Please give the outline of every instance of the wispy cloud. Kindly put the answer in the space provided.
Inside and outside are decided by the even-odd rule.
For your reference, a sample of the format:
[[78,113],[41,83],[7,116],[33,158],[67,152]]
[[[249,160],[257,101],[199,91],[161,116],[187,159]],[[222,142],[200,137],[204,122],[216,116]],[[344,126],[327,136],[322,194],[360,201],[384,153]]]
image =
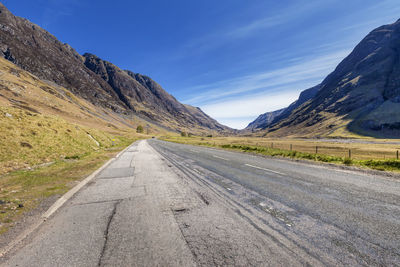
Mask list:
[[188,91],[193,91],[197,92],[201,89],[202,93],[190,98],[184,99],[183,101],[190,104],[204,106],[215,102],[218,103],[238,97],[242,97],[243,93],[250,95],[258,94],[257,95],[276,92],[283,92],[289,90],[297,92],[302,89],[301,85],[320,82],[322,78],[331,72],[334,68],[350,51],[348,50],[340,50],[327,55],[323,55],[315,58],[286,67],[278,69],[221,81],[209,84],[200,85],[189,89]]
[[256,19],[246,24],[237,26],[224,34],[225,39],[234,39],[248,37],[248,36],[259,32],[259,31],[285,24],[287,24],[305,15],[309,12],[327,4],[328,0],[323,1],[308,1],[305,3],[297,3],[286,6],[280,10],[275,11],[273,15],[270,15],[266,17]]
[[73,10],[78,7],[82,5],[82,2],[78,0],[48,0],[46,6],[43,10],[42,20],[41,25],[42,23],[42,27],[47,28],[51,26],[51,24],[64,17],[71,16],[73,15]]
[[232,22],[228,25],[221,26],[214,31],[205,35],[192,39],[180,47],[177,54],[171,56],[175,59],[181,59],[187,56],[187,54],[200,53],[206,52],[212,49],[216,49],[225,45],[228,43],[237,41],[239,39],[245,39],[257,34],[270,28],[288,24],[308,14],[309,12],[327,4],[327,2],[332,2],[332,0],[319,1],[311,0],[304,3],[297,3],[285,6],[278,10],[274,10],[274,13],[268,14],[263,17],[256,18],[241,24]]

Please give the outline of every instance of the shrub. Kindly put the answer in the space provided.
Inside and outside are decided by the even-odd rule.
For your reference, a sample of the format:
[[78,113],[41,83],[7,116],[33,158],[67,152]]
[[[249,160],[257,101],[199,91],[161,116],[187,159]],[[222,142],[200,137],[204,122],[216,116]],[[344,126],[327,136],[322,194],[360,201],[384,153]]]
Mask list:
[[144,126],[138,125],[136,129],[137,133],[143,133],[144,130],[143,127]]
[[352,159],[348,158],[344,158],[346,159],[343,159],[343,163],[347,165],[351,165],[353,163]]
[[361,163],[366,166],[377,170],[399,170],[400,168],[400,161],[398,160],[367,160]]
[[181,134],[182,137],[186,137],[187,135],[187,133],[182,131]]

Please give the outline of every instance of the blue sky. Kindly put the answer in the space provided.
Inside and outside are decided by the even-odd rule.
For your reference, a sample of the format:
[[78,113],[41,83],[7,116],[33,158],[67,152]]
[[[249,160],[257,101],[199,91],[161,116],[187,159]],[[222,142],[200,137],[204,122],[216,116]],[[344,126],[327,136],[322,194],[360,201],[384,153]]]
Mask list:
[[287,106],[296,99],[301,91],[319,83],[354,47],[368,32],[381,25],[391,23],[400,18],[400,2],[396,0],[306,0],[302,1],[248,0],[156,0],[141,1],[67,0],[2,0],[4,4],[15,14],[26,18],[43,27],[63,42],[67,42],[80,53],[91,52],[123,68],[150,76],[181,102],[199,107],[223,124],[236,128],[243,128],[260,114]]

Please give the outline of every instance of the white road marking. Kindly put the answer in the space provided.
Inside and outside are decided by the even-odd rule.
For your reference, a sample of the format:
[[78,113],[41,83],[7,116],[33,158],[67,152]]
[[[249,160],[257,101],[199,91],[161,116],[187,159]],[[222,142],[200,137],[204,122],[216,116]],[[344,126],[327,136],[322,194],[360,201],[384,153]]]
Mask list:
[[286,175],[286,174],[279,172],[269,169],[256,166],[248,164],[245,164],[246,166],[262,170],[275,173],[281,175]]
[[189,150],[196,153],[199,153],[199,151],[191,149]]
[[199,174],[202,174],[199,170],[195,169],[192,169]]
[[228,159],[214,155],[212,155],[213,157],[227,161],[229,161],[229,159]]

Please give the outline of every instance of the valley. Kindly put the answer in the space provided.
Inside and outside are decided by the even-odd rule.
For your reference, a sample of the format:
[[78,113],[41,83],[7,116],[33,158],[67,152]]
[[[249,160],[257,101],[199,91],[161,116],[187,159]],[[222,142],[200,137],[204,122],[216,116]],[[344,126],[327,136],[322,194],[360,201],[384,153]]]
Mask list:
[[[114,21],[91,9],[85,14],[80,37],[102,36],[108,45],[97,42],[94,52],[82,51],[82,42],[74,37],[77,50],[35,23],[14,14],[0,2],[0,266],[339,266],[400,266],[399,230],[400,225],[400,20],[372,29],[326,77],[314,83],[315,74],[310,78],[297,78],[307,82],[295,101],[284,107],[265,98],[264,94],[275,100],[281,84],[285,90],[299,90],[291,74],[279,77],[279,69],[272,71],[276,54],[263,57],[257,54],[258,49],[247,50],[236,44],[247,38],[247,32],[281,28],[268,20],[237,28],[235,32],[223,31],[183,44],[173,44],[180,49],[177,55],[167,43],[181,36],[179,30],[189,30],[180,23],[161,33],[163,40],[153,41],[157,36],[142,29],[157,21],[159,28],[170,22],[159,20],[151,8],[151,17],[140,21],[145,27],[121,23],[117,28]],[[94,32],[84,31],[84,24],[100,24],[105,20],[115,32],[126,26],[131,31],[119,34],[131,42],[112,43],[110,29],[98,27]],[[251,68],[245,64],[233,68],[235,56],[248,55],[243,62],[253,61],[272,69],[268,73],[245,74]],[[246,109],[247,94],[253,94],[252,101],[264,100],[269,103],[258,117]],[[243,129],[235,129],[219,121],[233,119],[255,119]],[[237,49],[228,60],[206,54],[216,48]],[[304,61],[307,55],[295,57],[287,50],[281,62]],[[151,65],[161,65],[150,77],[132,70],[149,70]],[[153,58],[135,50],[137,40],[143,50],[155,49]],[[147,10],[131,9],[132,22]],[[210,60],[212,68],[201,71],[200,61]],[[218,37],[235,39],[229,43],[209,41]],[[233,69],[216,67],[229,61]],[[286,37],[271,46],[282,46]],[[130,53],[137,55],[133,64],[129,57]],[[189,51],[196,51],[197,56],[187,57]],[[57,16],[69,16],[62,9]],[[213,118],[205,110],[221,116]],[[225,103],[240,103],[228,108]],[[191,75],[185,75],[186,68],[192,70]],[[96,22],[88,20],[94,13]],[[210,77],[219,77],[211,83]]]

